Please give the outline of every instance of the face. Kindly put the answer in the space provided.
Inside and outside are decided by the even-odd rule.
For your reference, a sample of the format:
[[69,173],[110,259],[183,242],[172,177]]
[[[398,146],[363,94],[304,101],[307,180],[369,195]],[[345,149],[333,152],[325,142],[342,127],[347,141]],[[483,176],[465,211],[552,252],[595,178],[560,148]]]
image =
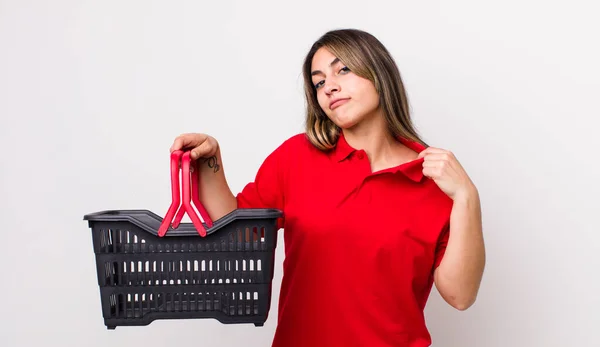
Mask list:
[[372,117],[377,116],[379,109],[379,96],[372,82],[355,74],[346,67],[342,61],[329,52],[326,48],[322,47],[315,54],[312,60],[312,81],[315,88],[319,105],[330,119],[338,126],[345,129],[350,128]]

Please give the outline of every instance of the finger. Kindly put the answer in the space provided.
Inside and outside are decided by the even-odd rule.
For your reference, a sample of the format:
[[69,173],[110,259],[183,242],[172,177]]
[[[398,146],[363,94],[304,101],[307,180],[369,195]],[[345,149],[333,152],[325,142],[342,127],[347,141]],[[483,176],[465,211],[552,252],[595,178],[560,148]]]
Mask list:
[[440,167],[442,162],[440,161],[434,161],[428,160],[424,161],[423,164],[422,164],[424,168],[433,168]]
[[420,159],[424,157],[429,154],[428,149],[426,149],[420,152],[419,153],[417,159]]
[[[426,160],[422,163],[423,167],[424,168],[428,168],[432,169],[437,170],[438,174],[438,177],[442,177],[440,176],[445,173],[448,174],[452,172],[455,172],[455,166],[452,161],[443,159],[444,160]],[[443,153],[442,156],[444,155]]]
[[175,139],[170,149],[171,152],[178,150],[182,150],[199,146],[203,142],[204,142],[207,136],[200,134],[182,134]]
[[433,147],[429,147],[419,153],[418,158],[421,158],[428,155],[433,154],[450,153],[450,152],[444,149]]
[[440,176],[443,172],[447,172],[452,169],[452,167],[448,162],[444,161],[427,161],[423,163],[423,168],[432,169],[437,171]]
[[191,157],[194,161],[195,160],[199,158],[209,158],[215,155],[216,151],[216,150],[215,146],[210,142],[212,141],[204,141],[203,143],[191,150]]
[[171,153],[182,148],[182,141],[180,137],[177,137],[174,141],[170,148],[170,151]]
[[418,158],[421,158],[427,156],[431,154],[438,153],[442,152],[443,150],[440,149],[435,147],[428,147],[422,151],[418,154]]
[[449,151],[445,149],[441,148],[433,147],[428,147],[427,149],[429,153],[449,153]]
[[184,138],[188,135],[184,134],[183,134],[176,137],[171,147],[170,146],[170,151],[171,153],[178,150],[182,150],[184,146]]
[[423,171],[423,175],[430,178],[434,179],[438,177],[439,177],[439,169],[434,167],[424,167]]
[[432,154],[428,154],[424,157],[425,161],[426,162],[431,161],[435,161],[450,162],[452,158],[450,154],[446,153],[430,153]]

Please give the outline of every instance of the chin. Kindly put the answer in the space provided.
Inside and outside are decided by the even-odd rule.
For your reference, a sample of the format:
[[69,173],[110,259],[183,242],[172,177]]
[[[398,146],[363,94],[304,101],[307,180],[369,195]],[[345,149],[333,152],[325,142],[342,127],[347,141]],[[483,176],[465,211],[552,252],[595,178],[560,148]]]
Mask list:
[[356,125],[356,123],[345,123],[337,126],[344,130],[349,130],[353,129]]
[[355,126],[358,122],[358,120],[354,118],[350,117],[346,117],[340,118],[341,117],[337,117],[333,119],[330,118],[337,126],[343,129],[349,129]]
[[356,124],[355,122],[334,122],[339,128],[344,129],[349,129],[353,128]]

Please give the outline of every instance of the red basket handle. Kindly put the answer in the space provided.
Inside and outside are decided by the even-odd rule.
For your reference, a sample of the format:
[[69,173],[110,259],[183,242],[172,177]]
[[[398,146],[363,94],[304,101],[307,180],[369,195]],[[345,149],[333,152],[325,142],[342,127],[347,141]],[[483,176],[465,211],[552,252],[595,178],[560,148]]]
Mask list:
[[[191,152],[187,152],[182,155],[182,160],[183,204],[180,209],[173,222],[172,227],[177,229],[185,212],[189,213],[194,211],[190,202],[190,190],[192,196],[191,200],[198,210],[203,219],[209,228],[213,226],[213,222],[204,207],[199,200],[199,173],[191,165]],[[191,179],[191,190],[189,184]],[[193,222],[194,217],[190,216]]]
[[[194,204],[198,209],[208,227],[212,227],[213,223],[204,207],[200,202],[198,197],[199,181],[199,174],[195,169],[190,175],[190,165],[191,163],[190,152],[183,152],[179,150],[171,153],[171,175],[172,203],[158,230],[158,236],[163,237],[171,225],[175,230],[179,225],[185,213],[189,215],[191,220],[198,232],[202,237],[206,236],[206,230],[191,204],[190,191],[192,191],[193,199]],[[183,196],[182,202],[179,180],[179,167],[181,159],[181,173]],[[176,217],[174,212],[179,208]],[[190,181],[192,181],[192,186],[190,189]]]
[[199,173],[199,169],[192,166],[191,168],[192,196],[192,201],[200,213],[206,225],[210,228],[213,226],[213,222],[208,213],[202,204],[199,199],[199,181],[200,177]]
[[179,171],[179,164],[183,151],[178,150],[171,153],[171,182],[172,198],[172,202],[158,230],[158,236],[163,237],[169,227],[174,216],[176,211],[180,204],[180,191],[178,175]]
[[[184,184],[190,180],[190,174],[183,167],[188,166],[191,173],[191,193],[192,195],[191,200],[201,215],[204,222],[209,228],[213,226],[213,222],[206,210],[199,200],[199,172],[192,166],[190,166],[191,158],[187,153],[183,153],[182,162],[183,162],[182,167],[182,182],[184,182],[183,192],[184,196],[183,201],[189,201],[185,194],[188,190]],[[179,210],[172,223],[172,228],[177,229],[186,211],[185,205],[182,205]]]

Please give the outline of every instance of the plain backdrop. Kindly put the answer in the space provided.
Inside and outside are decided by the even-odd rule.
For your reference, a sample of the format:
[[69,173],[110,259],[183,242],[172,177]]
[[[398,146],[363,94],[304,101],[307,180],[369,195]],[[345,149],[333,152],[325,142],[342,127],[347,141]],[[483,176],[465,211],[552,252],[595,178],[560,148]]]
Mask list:
[[146,327],[107,329],[103,325],[90,231],[83,214],[109,209],[148,209],[163,216],[170,203],[169,148],[174,138],[182,132],[207,132],[221,143],[226,175],[234,193],[252,180],[261,162],[282,141],[303,130],[304,103],[300,65],[311,44],[326,30],[351,27],[370,31],[388,47],[398,63],[408,91],[415,123],[428,144],[454,151],[481,192],[488,262],[477,303],[464,313],[452,309],[433,291],[425,313],[435,346],[539,347],[600,345],[597,328],[600,303],[598,214],[599,179],[598,98],[600,87],[597,5],[592,1],[337,1],[166,1],[0,0],[0,151],[1,155],[0,346],[219,346],[268,347],[274,333],[283,259],[283,239],[279,238],[271,316],[262,329],[249,325],[223,325],[212,319],[157,321]]

